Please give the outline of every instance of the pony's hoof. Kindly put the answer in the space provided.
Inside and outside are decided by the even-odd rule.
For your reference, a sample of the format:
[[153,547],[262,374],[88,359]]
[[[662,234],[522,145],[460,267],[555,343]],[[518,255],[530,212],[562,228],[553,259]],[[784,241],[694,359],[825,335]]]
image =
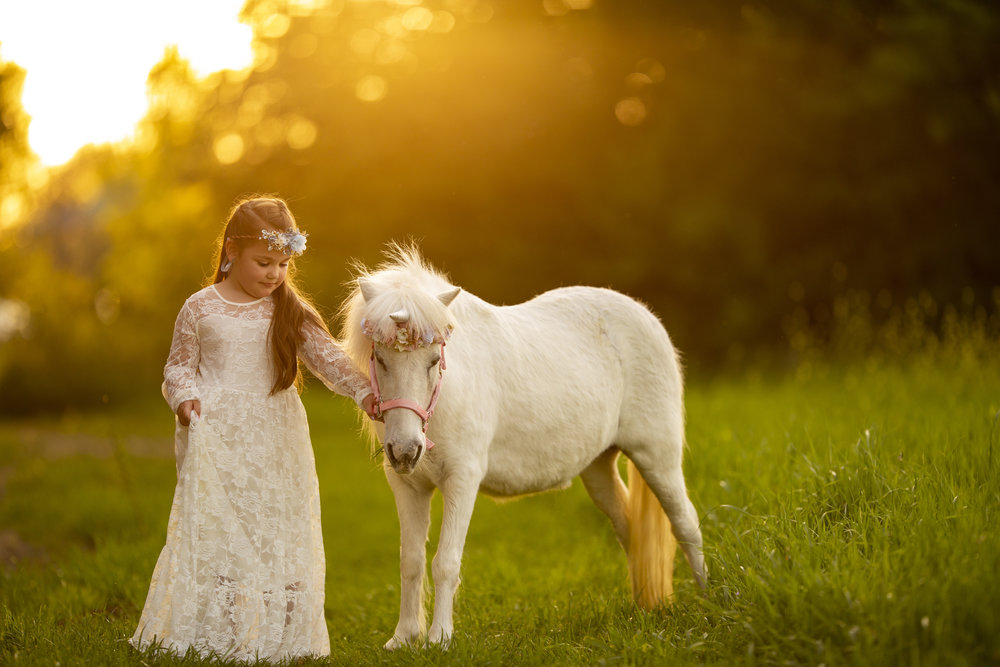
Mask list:
[[706,590],[708,581],[708,569],[704,557],[700,557],[693,569],[693,573],[697,584],[702,591]]
[[387,650],[392,651],[409,646],[409,642],[402,638],[394,636],[384,644],[384,649]]
[[432,627],[428,634],[428,642],[432,645],[440,646],[443,650],[449,647],[452,637],[452,632],[444,629],[436,629]]

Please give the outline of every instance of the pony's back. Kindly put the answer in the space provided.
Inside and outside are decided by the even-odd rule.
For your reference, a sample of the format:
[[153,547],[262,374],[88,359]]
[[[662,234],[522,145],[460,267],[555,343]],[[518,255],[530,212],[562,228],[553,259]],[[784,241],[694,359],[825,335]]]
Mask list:
[[[667,411],[677,415],[681,392],[681,381],[675,352],[662,325],[643,305],[613,290],[587,287],[569,287],[550,291],[522,304],[502,307],[492,306],[466,293],[453,305],[458,325],[448,350],[453,376],[447,379],[451,391],[462,397],[464,412],[475,412],[479,423],[464,428],[489,428],[491,466],[486,479],[487,491],[504,495],[531,492],[562,485],[591,460],[597,451],[644,437],[653,426],[643,413],[652,409],[660,426]],[[560,458],[553,460],[551,451],[560,451]],[[678,421],[671,429],[683,427]]]

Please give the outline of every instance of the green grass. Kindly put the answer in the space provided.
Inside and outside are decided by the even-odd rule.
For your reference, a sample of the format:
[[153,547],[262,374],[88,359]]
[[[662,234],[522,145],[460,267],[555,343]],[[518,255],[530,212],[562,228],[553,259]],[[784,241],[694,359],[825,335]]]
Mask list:
[[[578,480],[570,490],[500,504],[480,497],[467,542],[452,646],[387,653],[380,648],[395,626],[399,591],[397,525],[392,497],[377,463],[354,435],[355,422],[346,403],[312,388],[306,394],[321,486],[327,563],[326,609],[335,664],[465,664],[975,665],[1000,663],[1000,474],[1000,377],[995,363],[940,365],[914,363],[901,370],[878,365],[855,371],[816,371],[796,379],[745,379],[696,384],[688,388],[688,449],[685,467],[691,496],[701,515],[710,572],[710,588],[701,594],[680,555],[676,571],[676,604],[663,612],[643,613],[629,599],[624,558],[604,517],[591,505]],[[165,529],[175,476],[167,408],[150,408],[0,425],[0,532],[21,550],[0,572],[0,664],[201,664],[201,660],[138,655],[123,642],[135,626]]]

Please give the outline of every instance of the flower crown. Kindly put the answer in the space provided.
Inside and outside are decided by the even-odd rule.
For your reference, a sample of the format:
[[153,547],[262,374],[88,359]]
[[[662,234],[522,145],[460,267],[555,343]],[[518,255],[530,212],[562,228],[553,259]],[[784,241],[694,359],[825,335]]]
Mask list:
[[258,236],[233,236],[229,238],[241,238],[267,241],[268,250],[280,252],[287,255],[298,256],[306,250],[307,234],[294,229],[286,231],[266,230],[261,231]]
[[447,341],[453,329],[451,325],[447,326],[443,332],[436,332],[431,329],[420,331],[412,325],[396,324],[394,330],[390,332],[377,329],[365,318],[361,323],[361,328],[364,335],[375,342],[395,349],[400,352],[413,351],[419,348],[430,345],[439,345]]
[[298,256],[302,254],[306,248],[307,234],[297,231],[299,230],[291,230],[282,232],[274,230],[261,230],[260,239],[267,241],[269,250],[281,252],[288,255]]

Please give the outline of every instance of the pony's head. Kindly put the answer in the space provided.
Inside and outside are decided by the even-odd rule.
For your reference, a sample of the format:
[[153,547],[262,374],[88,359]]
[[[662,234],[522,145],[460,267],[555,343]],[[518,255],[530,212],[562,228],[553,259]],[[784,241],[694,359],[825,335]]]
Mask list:
[[[358,367],[367,370],[373,368],[384,401],[407,401],[426,408],[430,403],[441,373],[442,348],[456,324],[450,306],[461,290],[425,264],[416,248],[393,245],[387,253],[389,260],[372,273],[359,266],[353,292],[342,309],[343,339],[349,355]],[[385,430],[381,442],[388,461],[400,475],[412,472],[425,451],[424,420],[411,409],[393,409],[384,414]],[[368,364],[373,354],[375,363]]]

